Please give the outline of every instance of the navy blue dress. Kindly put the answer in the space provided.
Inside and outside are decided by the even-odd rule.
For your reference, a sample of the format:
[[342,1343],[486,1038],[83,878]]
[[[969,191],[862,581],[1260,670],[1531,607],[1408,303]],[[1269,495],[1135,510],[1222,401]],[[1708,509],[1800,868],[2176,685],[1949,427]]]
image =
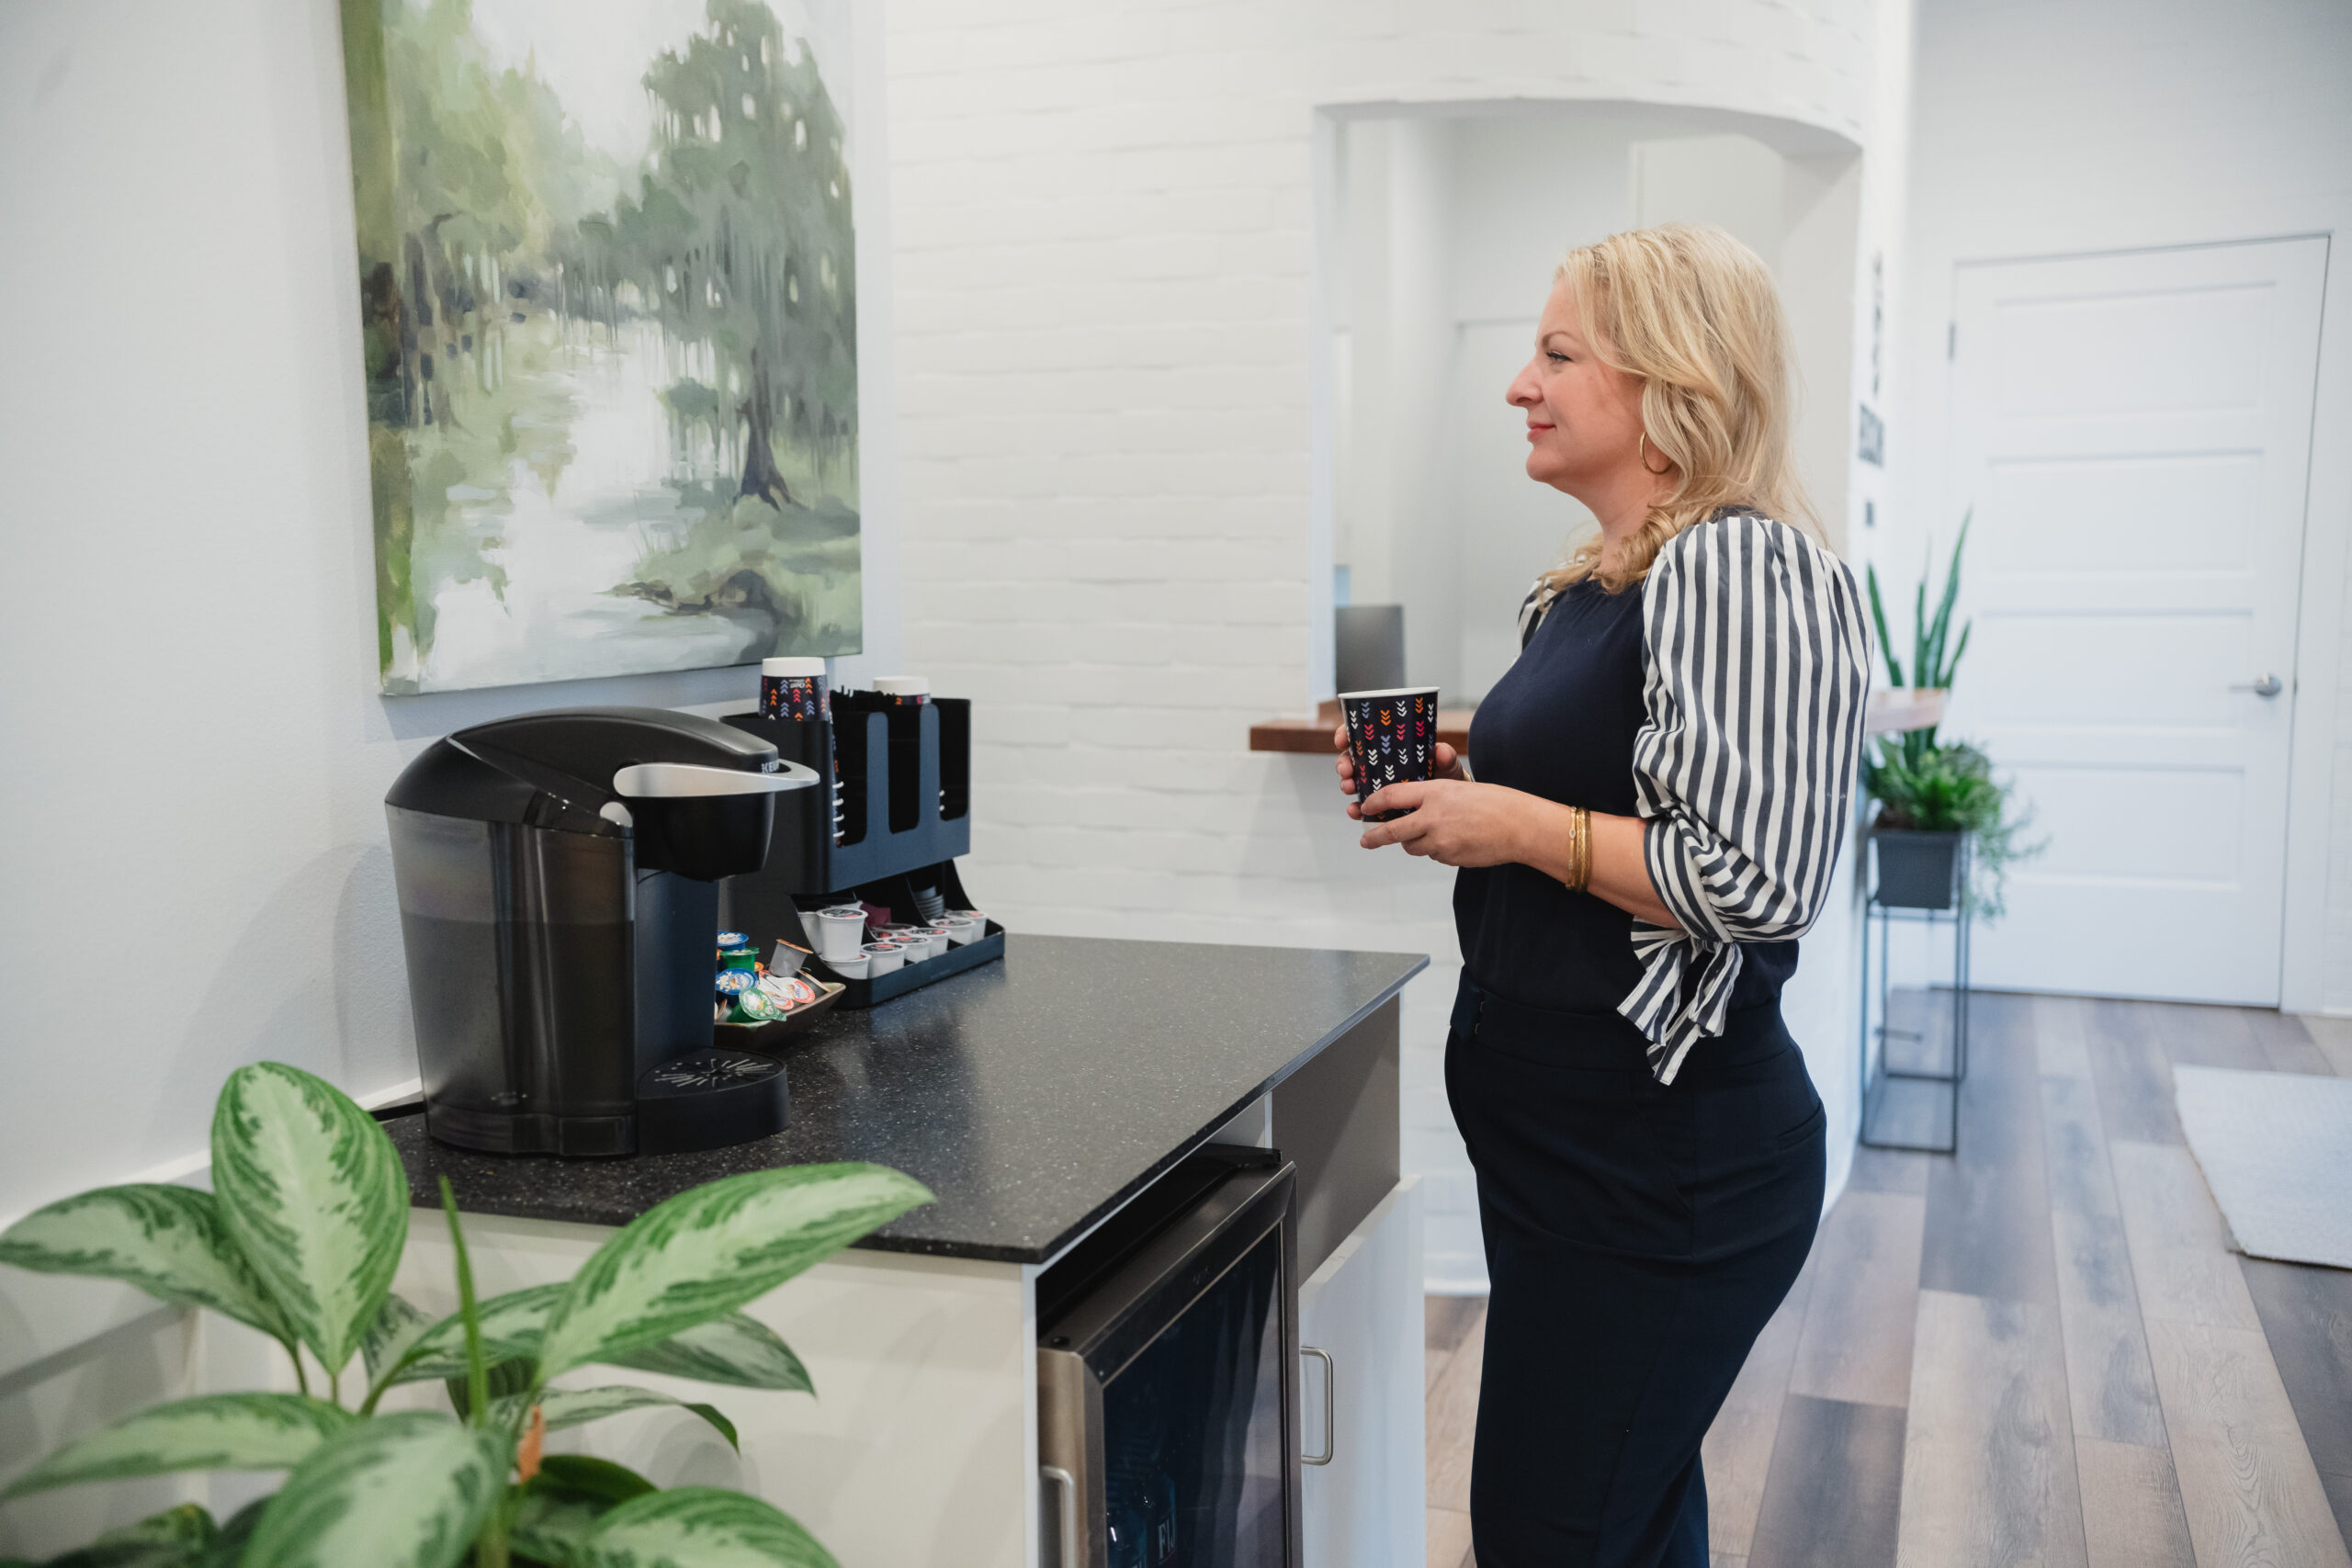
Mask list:
[[[1741,942],[1721,1029],[1691,1043],[1662,1082],[1658,1044],[1620,1010],[1646,979],[1632,916],[1521,864],[1462,870],[1453,900],[1464,966],[1445,1059],[1449,1099],[1476,1170],[1491,1285],[1471,1498],[1480,1568],[1708,1568],[1706,1504],[1699,1446],[1754,1342],[1798,1275],[1815,1234],[1823,1195],[1826,1119],[1799,1053],[1781,1022],[1778,997],[1798,957],[1794,940]],[[1609,814],[1654,816],[1638,795],[1636,750],[1659,735],[1661,637],[1655,615],[1645,633],[1644,587],[1611,595],[1588,580],[1554,601],[1514,666],[1477,708],[1468,745],[1476,778]],[[1674,974],[1687,1009],[1702,982],[1697,965]]]

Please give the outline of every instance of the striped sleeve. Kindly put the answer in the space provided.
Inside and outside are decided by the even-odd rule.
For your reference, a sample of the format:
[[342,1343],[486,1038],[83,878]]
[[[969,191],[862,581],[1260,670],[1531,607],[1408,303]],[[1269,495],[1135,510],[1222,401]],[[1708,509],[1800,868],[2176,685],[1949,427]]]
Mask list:
[[1648,874],[1680,930],[1635,921],[1633,937],[1644,976],[1619,1010],[1644,1031],[1657,1077],[1670,1084],[1693,1043],[1722,1033],[1742,961],[1740,943],[1792,940],[1810,928],[1823,908],[1848,826],[1860,749],[1871,646],[1853,575],[1832,554],[1784,523],[1736,513],[1686,529],[1660,551],[1645,583],[1645,722],[1636,738],[1634,766]]

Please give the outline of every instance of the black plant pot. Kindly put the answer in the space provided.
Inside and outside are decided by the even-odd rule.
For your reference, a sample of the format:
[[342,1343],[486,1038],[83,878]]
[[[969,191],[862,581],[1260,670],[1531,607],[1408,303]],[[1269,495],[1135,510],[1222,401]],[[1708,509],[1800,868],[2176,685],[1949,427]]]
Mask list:
[[1947,911],[1954,907],[1958,893],[1958,871],[1962,834],[1957,831],[1922,831],[1873,828],[1871,836],[1876,857],[1876,901],[1885,907]]

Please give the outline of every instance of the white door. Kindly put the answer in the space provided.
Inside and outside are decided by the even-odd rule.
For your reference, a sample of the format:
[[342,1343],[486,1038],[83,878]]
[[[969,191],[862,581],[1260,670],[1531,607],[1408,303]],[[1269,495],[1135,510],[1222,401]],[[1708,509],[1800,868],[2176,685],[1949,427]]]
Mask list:
[[2311,238],[1959,267],[1952,344],[1952,483],[1936,535],[1946,551],[1961,511],[1973,505],[1962,600],[1975,627],[1956,679],[1946,734],[1980,739],[2033,807],[2047,852],[2010,874],[2007,919],[1978,931],[1973,978],[1984,987],[2260,1005],[2278,1001],[2296,611],[2326,240]]

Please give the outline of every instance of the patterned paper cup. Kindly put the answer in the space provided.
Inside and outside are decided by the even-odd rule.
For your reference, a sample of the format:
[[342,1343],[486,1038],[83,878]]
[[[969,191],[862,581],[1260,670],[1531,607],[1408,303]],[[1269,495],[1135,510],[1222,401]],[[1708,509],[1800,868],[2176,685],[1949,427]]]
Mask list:
[[822,658],[768,658],[762,660],[761,713],[765,717],[777,720],[811,721],[831,718],[829,682]]
[[[1359,806],[1379,789],[1395,783],[1424,781],[1432,776],[1439,690],[1432,685],[1339,694],[1354,765]],[[1408,813],[1394,811],[1366,815],[1370,820],[1390,820]]]

